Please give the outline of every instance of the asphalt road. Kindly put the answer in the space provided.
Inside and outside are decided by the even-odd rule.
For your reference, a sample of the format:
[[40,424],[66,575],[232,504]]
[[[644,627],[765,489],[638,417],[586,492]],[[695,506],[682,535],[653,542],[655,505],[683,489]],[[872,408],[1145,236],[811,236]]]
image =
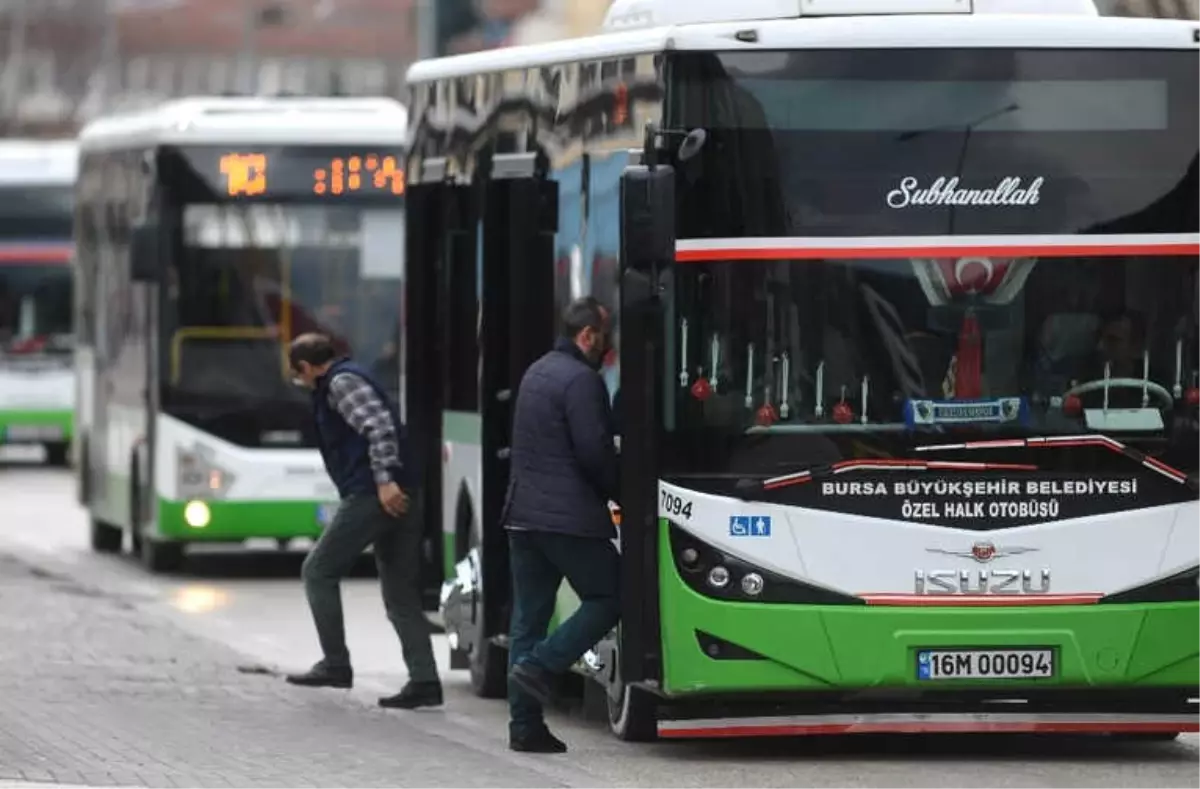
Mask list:
[[[385,714],[378,725],[396,728],[389,737],[419,740],[412,782],[397,779],[393,767],[380,763],[380,784],[500,785],[779,786],[1200,787],[1200,743],[1194,734],[1170,744],[1118,744],[1098,738],[1063,738],[952,736],[781,739],[624,744],[613,739],[602,724],[571,714],[555,715],[550,724],[572,747],[568,757],[514,755],[506,751],[506,711],[502,703],[473,697],[465,672],[449,672],[446,639],[438,636],[436,648],[447,691],[447,707],[439,712]],[[210,670],[245,674],[262,670],[258,683],[283,683],[269,673],[306,668],[319,654],[298,577],[301,555],[272,552],[206,553],[191,555],[181,574],[151,577],[131,557],[95,556],[88,549],[85,517],[76,503],[72,474],[13,460],[0,465],[0,551],[30,567],[41,567],[122,600],[145,629],[186,634],[175,648],[196,651],[202,642],[236,656],[236,667],[223,657],[203,658]],[[374,578],[349,579],[343,591],[350,647],[357,672],[354,691],[310,691],[260,684],[245,693],[270,693],[261,704],[280,704],[278,727],[287,729],[289,716],[307,719],[314,704],[338,704],[318,717],[338,715],[374,722],[380,714],[372,705],[377,694],[394,692],[405,680],[399,646],[385,618]],[[495,773],[480,780],[479,764],[495,765]],[[357,785],[377,785],[368,774],[356,772]],[[175,705],[175,715],[189,716],[187,703]],[[326,786],[310,772],[304,781]],[[6,776],[0,749],[0,784]],[[0,710],[0,748],[5,720]]]

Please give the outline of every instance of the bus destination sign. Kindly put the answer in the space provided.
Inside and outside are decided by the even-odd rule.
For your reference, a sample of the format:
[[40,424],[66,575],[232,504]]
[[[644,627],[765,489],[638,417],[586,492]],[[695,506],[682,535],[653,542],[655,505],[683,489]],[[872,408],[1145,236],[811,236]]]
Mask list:
[[239,201],[312,200],[324,202],[349,201],[366,198],[374,200],[403,197],[406,189],[403,154],[400,149],[355,149],[305,146],[301,147],[280,146],[256,149],[190,148],[181,150],[184,167],[190,171],[192,185],[208,193],[210,199]]

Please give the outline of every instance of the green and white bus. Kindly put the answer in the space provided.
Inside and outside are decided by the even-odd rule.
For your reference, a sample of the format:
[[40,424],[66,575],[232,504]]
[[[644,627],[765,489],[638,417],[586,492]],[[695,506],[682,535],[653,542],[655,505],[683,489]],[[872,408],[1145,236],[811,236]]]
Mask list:
[[49,465],[66,466],[72,437],[74,388],[72,362],[71,233],[77,150],[73,140],[10,139],[0,141],[0,445],[42,445]]
[[391,99],[241,98],[188,98],[136,113],[97,120],[82,131],[76,223],[80,494],[90,513],[92,546],[98,551],[119,551],[126,532],[147,566],[156,572],[177,566],[188,543],[242,543],[265,540],[272,545],[317,537],[337,498],[316,449],[308,394],[291,383],[286,351],[291,338],[305,331],[323,330],[399,390],[403,247],[405,108]]
[[[1008,0],[616,0],[600,36],[421,62],[410,68],[409,378],[442,385],[408,392],[413,419],[443,426],[427,443],[432,523],[443,534],[447,579],[441,600],[457,666],[468,667],[481,695],[502,695],[510,585],[500,511],[506,487],[509,418],[521,372],[550,346],[559,308],[588,292],[617,307],[617,356],[605,366],[620,427],[624,618],[617,632],[582,659],[577,670],[605,691],[612,730],[623,739],[882,732],[1098,732],[1166,739],[1197,728],[1198,627],[1197,228],[1197,23],[1099,17],[1090,3]],[[575,603],[564,586],[559,616]]]

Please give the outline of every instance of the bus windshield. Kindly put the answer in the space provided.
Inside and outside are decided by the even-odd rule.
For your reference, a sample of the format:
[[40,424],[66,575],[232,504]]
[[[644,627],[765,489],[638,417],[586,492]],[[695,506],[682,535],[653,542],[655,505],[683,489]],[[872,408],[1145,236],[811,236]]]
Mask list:
[[71,238],[74,200],[72,185],[47,185],[25,184],[17,185],[11,184],[0,185],[0,237],[5,238],[66,240]]
[[69,355],[72,349],[72,308],[71,271],[65,259],[47,262],[36,261],[36,250],[7,250],[0,244],[0,353],[9,357],[36,354]]
[[403,210],[396,208],[382,210],[343,206],[190,204],[183,211],[183,249],[169,268],[162,318],[164,333],[162,368],[164,409],[211,433],[244,446],[311,447],[309,395],[291,383],[286,357],[287,344],[297,335],[315,330],[331,335],[344,352],[373,368],[395,396],[400,387],[399,330],[403,247]]
[[[670,463],[686,472],[766,475],[860,458],[910,458],[923,445],[1101,434],[1150,454],[1186,474],[1196,473],[1197,259],[1186,243],[1197,231],[1197,78],[1194,51],[888,50],[677,54],[668,93],[668,127],[708,132],[698,157],[680,164],[677,212],[681,249],[709,247],[705,254],[680,261],[669,274],[664,417]],[[1063,451],[1046,462],[1064,470],[1130,465],[1113,452],[1081,458]],[[1102,253],[1038,252],[1036,239],[1082,235]],[[939,255],[938,244],[972,245],[1000,251]]]

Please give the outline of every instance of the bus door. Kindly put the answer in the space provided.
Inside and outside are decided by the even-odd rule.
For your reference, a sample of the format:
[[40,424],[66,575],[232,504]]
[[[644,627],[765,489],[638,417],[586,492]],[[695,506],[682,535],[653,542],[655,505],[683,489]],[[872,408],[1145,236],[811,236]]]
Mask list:
[[659,440],[662,410],[663,330],[663,298],[670,298],[670,275],[675,255],[674,220],[674,170],[669,166],[648,167],[635,163],[625,169],[621,182],[621,412],[622,440],[620,466],[621,494],[622,612],[618,662],[621,681],[609,686],[610,695],[624,691],[623,685],[661,680],[661,655],[658,598],[658,518]]
[[494,154],[485,188],[482,234],[482,294],[480,336],[481,355],[480,386],[482,426],[482,542],[484,618],[484,637],[494,637],[506,630],[511,596],[507,539],[500,519],[509,481],[512,414],[519,382],[528,366],[552,347],[556,322],[554,287],[554,237],[557,230],[558,183],[546,179],[539,169],[535,154]]
[[404,382],[402,417],[406,425],[414,459],[422,473],[419,516],[424,520],[420,576],[424,611],[438,610],[440,586],[445,578],[442,485],[442,413],[445,401],[443,364],[446,355],[444,317],[439,309],[441,279],[456,238],[464,236],[466,225],[463,216],[470,190],[444,180],[444,160],[425,161],[421,180],[406,189],[405,223],[410,228],[421,228],[423,232],[406,232],[402,350]]

